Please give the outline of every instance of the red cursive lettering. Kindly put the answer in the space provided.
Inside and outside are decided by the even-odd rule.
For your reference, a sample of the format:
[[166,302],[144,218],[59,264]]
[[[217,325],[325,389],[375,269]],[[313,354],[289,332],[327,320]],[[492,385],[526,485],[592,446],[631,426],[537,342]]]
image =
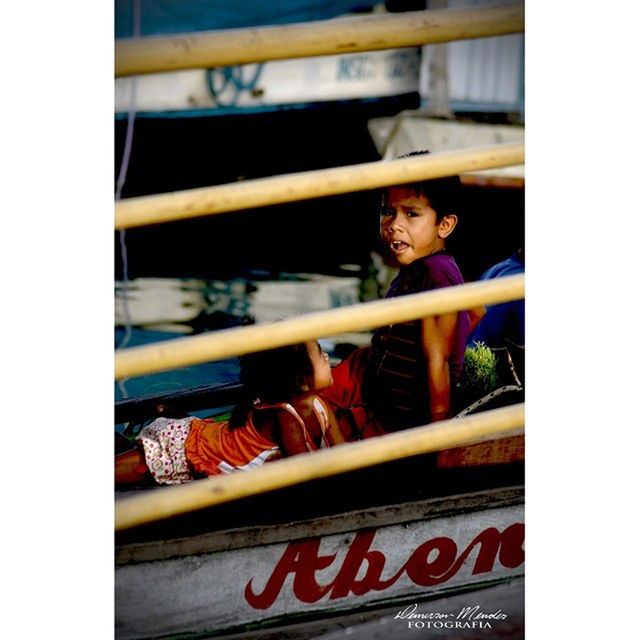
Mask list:
[[[384,553],[370,548],[375,536],[376,530],[362,530],[357,533],[350,546],[335,579],[329,584],[322,586],[316,581],[315,573],[330,566],[337,555],[320,556],[319,551],[321,539],[312,539],[294,542],[289,544],[261,593],[254,593],[251,579],[245,589],[245,599],[254,608],[267,609],[274,603],[282,588],[285,580],[290,573],[294,575],[293,592],[297,599],[306,603],[316,602],[329,592],[332,600],[346,597],[350,594],[361,596],[372,590],[383,590],[394,584],[405,572],[411,581],[420,586],[432,586],[448,581],[456,574],[476,547],[478,551],[471,575],[492,572],[497,558],[503,567],[516,568],[524,562],[524,524],[514,523],[501,532],[494,527],[486,528],[474,538],[459,556],[456,542],[448,537],[439,537],[429,540],[418,546],[397,573],[384,581],[381,577],[387,560]],[[366,562],[365,576],[360,579],[356,578]]]
[[[389,580],[381,581],[380,578],[386,562],[386,557],[382,552],[369,549],[375,535],[375,530],[359,531],[350,547],[340,570],[332,584],[330,599],[335,599],[347,596],[350,592],[356,595],[362,595],[371,590],[382,590],[393,584],[400,577],[402,570]],[[361,580],[355,580],[363,561],[367,561],[367,569],[365,577]]]
[[[451,538],[445,537],[438,537],[424,543],[417,548],[404,566],[408,576],[413,582],[421,586],[433,586],[444,581],[445,572],[454,565],[457,553],[457,546]],[[437,551],[436,557],[429,563],[429,557],[433,551]]]
[[293,572],[294,576],[293,591],[298,600],[308,603],[315,602],[328,592],[331,586],[322,587],[315,581],[315,572],[328,567],[335,560],[335,554],[328,556],[319,556],[320,538],[290,543],[267,583],[262,593],[254,594],[251,579],[245,588],[245,598],[252,607],[259,609],[266,609],[271,606],[277,597],[288,574]]

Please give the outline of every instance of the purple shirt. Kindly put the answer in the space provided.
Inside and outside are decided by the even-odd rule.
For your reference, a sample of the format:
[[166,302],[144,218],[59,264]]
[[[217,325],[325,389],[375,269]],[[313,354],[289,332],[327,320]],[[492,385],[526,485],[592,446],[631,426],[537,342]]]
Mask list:
[[[464,284],[464,280],[457,264],[452,256],[445,252],[436,252],[403,268],[391,284],[385,298],[431,290],[456,285]],[[459,312],[452,351],[449,362],[452,381],[457,382],[461,377],[464,361],[464,353],[470,325],[469,313],[465,310]]]
[[[372,399],[385,425],[403,427],[430,421],[428,394],[427,369],[421,344],[421,332],[419,320],[380,328],[374,332],[372,343],[374,348],[373,374],[374,378]],[[464,280],[453,257],[444,252],[437,252],[402,268],[392,283],[385,297],[390,298],[462,284]],[[465,344],[470,325],[468,312],[460,311],[458,317],[449,365],[452,390],[463,371]]]

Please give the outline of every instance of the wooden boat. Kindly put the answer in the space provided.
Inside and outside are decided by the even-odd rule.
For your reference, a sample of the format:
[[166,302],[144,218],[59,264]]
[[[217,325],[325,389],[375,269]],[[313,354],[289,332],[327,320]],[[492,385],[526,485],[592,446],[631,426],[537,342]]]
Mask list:
[[[245,633],[251,629],[280,627],[354,610],[367,612],[394,604],[400,610],[418,601],[508,582],[523,576],[523,488],[509,487],[377,507],[290,523],[243,527],[188,536],[119,545],[116,554],[116,637],[124,639],[200,634]],[[506,612],[510,617],[522,616],[522,604]],[[479,596],[474,593],[467,605],[476,606]]]
[[[479,624],[458,628],[461,632],[483,623],[522,630],[523,602],[523,437],[519,436],[400,460],[251,497],[116,533],[116,637],[123,640],[164,637],[215,637],[241,633],[240,637],[287,637],[302,626],[307,634],[336,629],[350,621],[356,631],[367,621],[385,619],[399,633],[410,629],[408,622],[425,622],[425,618],[393,618],[401,611],[459,614],[466,607],[479,607],[476,612],[492,613],[487,607],[498,585],[510,592],[505,620],[461,618],[457,622]],[[163,401],[181,409],[232,404],[242,392],[240,385],[227,385],[174,394],[120,402],[115,414],[118,420],[141,420]],[[442,603],[455,596],[460,604],[445,612]],[[493,404],[518,400],[517,394],[508,400],[494,397]],[[117,497],[129,497],[130,491],[119,491]],[[163,491],[151,487],[137,491]]]
[[[522,637],[523,597],[523,438],[518,437],[412,456],[301,483],[117,531],[115,585],[116,633],[117,639],[230,637],[255,638],[335,637],[346,624],[352,637],[396,637],[425,628],[441,636],[453,628],[457,637],[491,628],[488,636]],[[240,389],[235,384],[225,389],[201,389],[161,399],[188,411],[232,404]],[[150,418],[160,398],[154,397],[120,405],[116,411],[118,420]],[[500,166],[510,162],[490,149],[493,161],[480,160],[479,166]],[[129,371],[121,353],[117,379],[139,374]],[[133,492],[151,496],[166,489],[146,487]],[[487,399],[487,403],[507,402],[506,392]],[[115,227],[123,229],[132,225],[120,216]],[[473,151],[473,159],[455,161],[478,163],[479,151]],[[340,453],[336,450],[308,455],[318,460],[325,453]],[[128,498],[131,492],[117,492],[117,500]],[[372,188],[370,183],[355,185],[355,190]],[[519,149],[501,151],[519,157]],[[504,33],[520,28],[511,24]],[[352,186],[354,169],[348,169]]]

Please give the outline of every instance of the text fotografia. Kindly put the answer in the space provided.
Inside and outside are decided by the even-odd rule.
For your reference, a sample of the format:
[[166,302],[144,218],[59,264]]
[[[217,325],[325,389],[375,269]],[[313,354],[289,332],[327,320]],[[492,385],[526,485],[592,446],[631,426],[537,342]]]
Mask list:
[[413,604],[398,612],[393,619],[406,619],[408,628],[422,629],[427,628],[469,628],[488,629],[492,628],[491,622],[507,619],[507,614],[498,609],[494,612],[484,613],[478,605],[471,607],[463,607],[458,613],[429,612],[425,613],[417,612],[417,604]]

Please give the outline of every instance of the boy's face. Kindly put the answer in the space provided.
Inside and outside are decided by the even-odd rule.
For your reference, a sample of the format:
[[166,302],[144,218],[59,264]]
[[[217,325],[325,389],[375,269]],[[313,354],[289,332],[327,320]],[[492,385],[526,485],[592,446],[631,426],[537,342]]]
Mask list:
[[400,265],[407,265],[444,248],[444,240],[451,232],[457,222],[456,215],[447,215],[437,224],[436,213],[426,197],[407,187],[398,186],[388,188],[383,198],[380,220],[380,237]]

